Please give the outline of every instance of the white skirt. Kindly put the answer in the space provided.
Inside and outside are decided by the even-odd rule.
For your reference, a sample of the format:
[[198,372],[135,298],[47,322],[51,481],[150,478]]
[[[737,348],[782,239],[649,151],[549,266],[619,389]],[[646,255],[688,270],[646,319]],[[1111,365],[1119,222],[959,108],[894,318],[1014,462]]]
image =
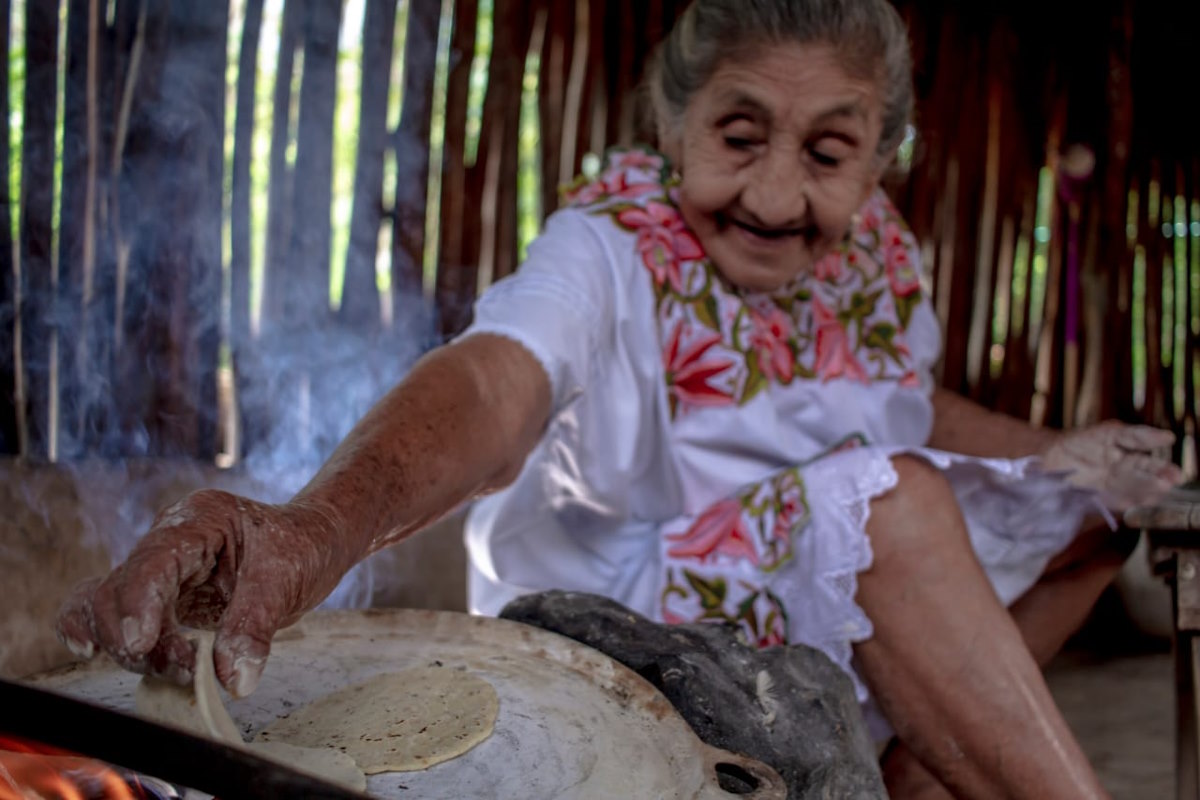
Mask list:
[[[980,459],[923,448],[863,446],[835,452],[791,470],[791,480],[772,476],[699,514],[679,517],[664,523],[629,522],[616,534],[631,543],[621,565],[597,559],[596,570],[574,562],[569,569],[547,569],[539,585],[509,585],[492,566],[471,561],[469,579],[472,612],[496,615],[509,600],[527,592],[562,589],[603,594],[658,622],[726,621],[741,625],[748,641],[756,644],[800,643],[819,649],[851,677],[872,736],[879,742],[893,735],[853,663],[853,645],[873,636],[873,624],[855,601],[858,574],[872,566],[872,551],[866,528],[871,501],[896,487],[898,477],[890,459],[903,453],[921,457],[943,472],[958,500],[974,551],[1003,605],[1011,605],[1036,582],[1050,560],[1073,541],[1086,514],[1102,510],[1093,493],[1072,488],[1059,476],[1039,471],[1036,459]],[[547,541],[533,553],[545,565],[556,564]]]

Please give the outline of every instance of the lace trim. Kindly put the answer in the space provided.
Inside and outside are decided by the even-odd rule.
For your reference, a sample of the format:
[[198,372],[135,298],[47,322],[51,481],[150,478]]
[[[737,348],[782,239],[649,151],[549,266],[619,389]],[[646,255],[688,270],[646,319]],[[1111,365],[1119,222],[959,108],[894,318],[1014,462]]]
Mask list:
[[[845,549],[842,563],[824,572],[817,579],[830,590],[823,598],[827,603],[832,598],[830,619],[833,623],[823,632],[793,632],[792,641],[801,641],[822,651],[852,678],[859,703],[869,700],[869,691],[852,667],[853,644],[871,638],[874,626],[856,602],[858,574],[871,566],[873,559],[871,544],[865,529],[870,516],[870,502],[894,489],[898,483],[898,476],[887,453],[875,453],[853,481],[838,481],[832,488],[834,502],[844,515],[846,521],[860,533]],[[811,591],[803,591],[799,581],[793,575],[780,575],[776,583],[782,596],[812,596]]]

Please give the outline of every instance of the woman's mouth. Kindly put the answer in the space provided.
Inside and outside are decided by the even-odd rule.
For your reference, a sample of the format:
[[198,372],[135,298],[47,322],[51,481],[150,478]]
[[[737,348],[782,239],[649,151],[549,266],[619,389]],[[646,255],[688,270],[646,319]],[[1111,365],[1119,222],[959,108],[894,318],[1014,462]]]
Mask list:
[[772,245],[790,241],[797,237],[804,237],[809,229],[802,227],[776,228],[767,228],[754,225],[735,219],[729,218],[730,224],[739,230],[745,238],[760,245]]

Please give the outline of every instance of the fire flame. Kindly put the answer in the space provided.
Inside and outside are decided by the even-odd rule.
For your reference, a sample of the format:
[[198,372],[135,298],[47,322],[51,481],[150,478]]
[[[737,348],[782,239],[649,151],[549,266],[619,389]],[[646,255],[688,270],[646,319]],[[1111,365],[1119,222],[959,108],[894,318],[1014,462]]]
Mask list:
[[73,755],[57,749],[0,736],[0,800],[140,800],[144,796],[135,793],[116,771],[99,761]]

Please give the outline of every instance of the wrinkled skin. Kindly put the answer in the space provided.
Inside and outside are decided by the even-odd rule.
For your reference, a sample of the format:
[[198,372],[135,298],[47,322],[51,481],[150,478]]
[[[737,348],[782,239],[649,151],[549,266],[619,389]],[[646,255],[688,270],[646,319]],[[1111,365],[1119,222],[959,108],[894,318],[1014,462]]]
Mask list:
[[262,504],[217,490],[198,491],[161,513],[126,561],[106,578],[89,580],[76,588],[60,613],[59,636],[75,654],[90,656],[97,645],[128,670],[160,674],[180,682],[191,681],[194,665],[194,646],[178,631],[178,625],[217,630],[213,659],[219,679],[239,697],[250,693],[257,683],[270,650],[270,633],[293,622],[325,597],[356,558],[333,532],[332,522],[314,509],[300,515],[295,509]]
[[851,75],[843,68],[834,48],[816,44],[800,50],[784,44],[759,47],[757,58],[723,61],[705,86],[692,98],[680,131],[664,130],[664,149],[682,175],[678,200],[682,215],[727,280],[742,289],[773,291],[798,278],[842,241],[854,215],[875,188],[886,161],[877,153],[882,127],[881,102],[875,81]]
[[257,686],[275,632],[321,602],[355,563],[445,514],[467,498],[509,483],[542,434],[551,406],[549,380],[536,358],[508,338],[480,335],[435,350],[417,363],[406,379],[363,418],[304,490],[285,505],[267,505],[219,491],[199,491],[161,513],[125,561],[102,580],[91,580],[76,588],[58,615],[58,635],[74,653],[88,658],[99,648],[129,670],[160,675],[182,683],[191,679],[194,662],[193,646],[179,635],[178,624],[215,629],[214,663],[218,679],[233,695],[246,696]]
[[1042,455],[1042,465],[1046,470],[1066,472],[1066,480],[1077,486],[1096,490],[1110,510],[1120,512],[1136,505],[1152,502],[1184,479],[1180,468],[1163,458],[1162,453],[1167,452],[1176,439],[1172,432],[1145,426],[1127,425],[1111,421],[1066,433],[1056,440]]

